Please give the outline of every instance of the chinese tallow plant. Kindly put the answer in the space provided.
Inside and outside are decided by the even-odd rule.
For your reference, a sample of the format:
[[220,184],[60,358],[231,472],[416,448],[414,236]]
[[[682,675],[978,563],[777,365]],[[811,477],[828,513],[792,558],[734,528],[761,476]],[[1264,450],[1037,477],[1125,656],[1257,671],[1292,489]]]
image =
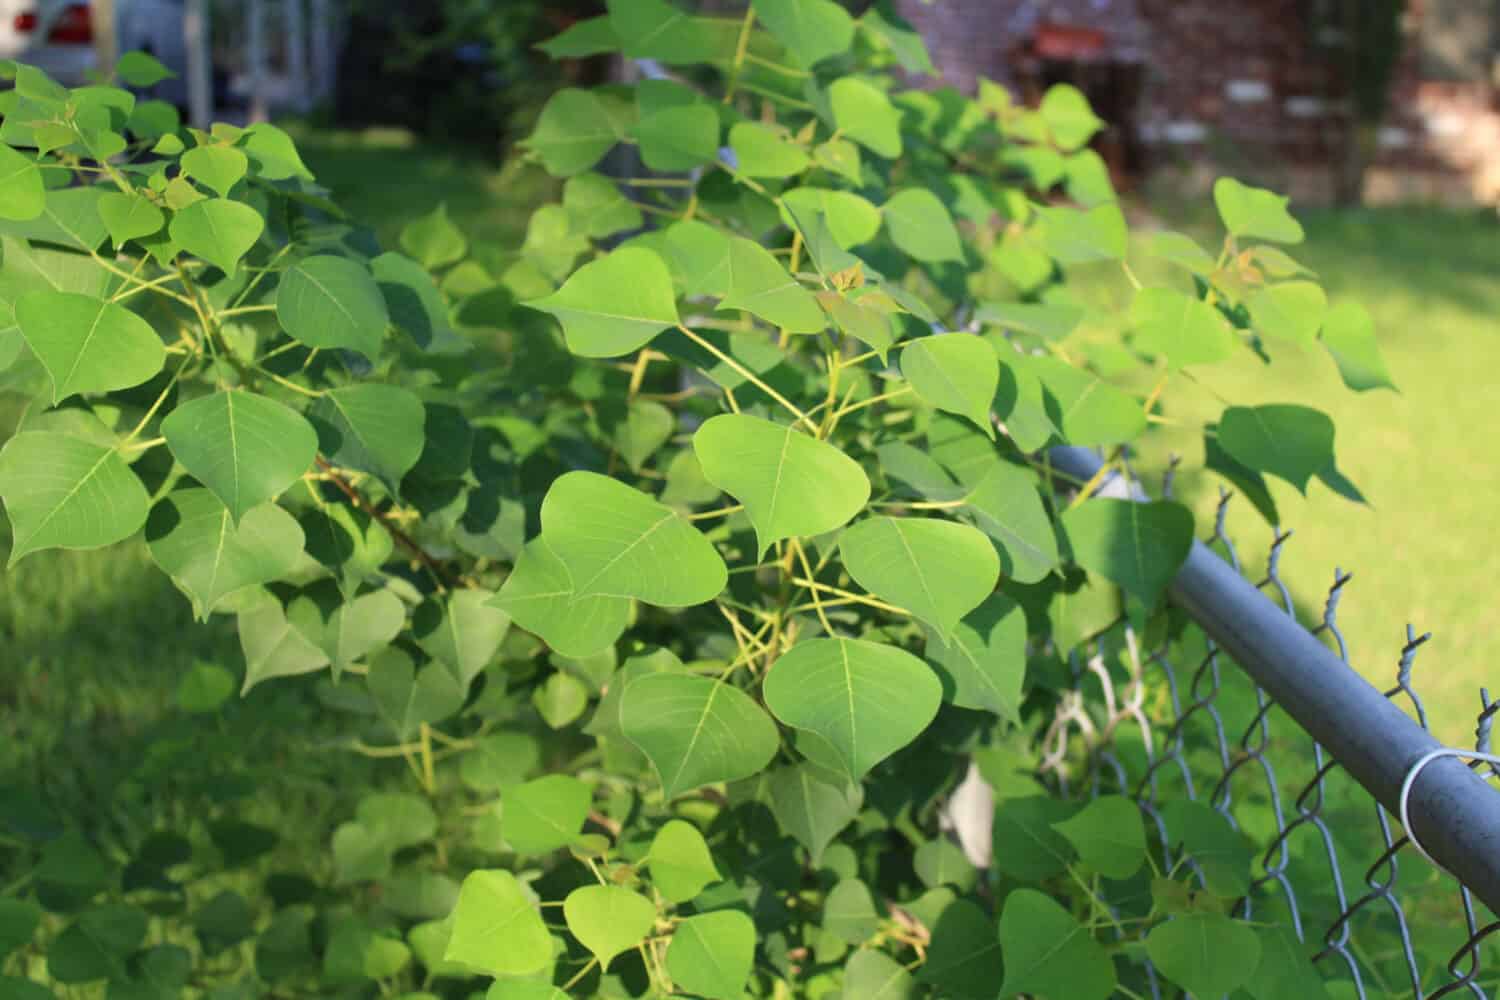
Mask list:
[[[1186,391],[1203,397],[1197,372],[1274,353],[1327,351],[1353,390],[1390,386],[1368,316],[1354,303],[1334,304],[1285,249],[1304,235],[1281,196],[1227,178],[1213,188],[1224,233],[1216,252],[1177,232],[1133,232],[1091,138],[1102,125],[1078,90],[1057,85],[1032,109],[986,80],[975,97],[897,82],[934,71],[919,36],[879,6],[856,19],[830,0],[758,0],[732,16],[700,16],[661,0],[618,0],[543,46],[559,59],[613,53],[650,69],[637,84],[558,90],[542,109],[524,153],[560,183],[514,254],[471,254],[463,225],[439,204],[387,249],[330,203],[285,132],[269,125],[183,129],[169,108],[108,84],[68,90],[23,65],[0,102],[0,381],[30,401],[0,455],[12,575],[42,548],[92,549],[140,538],[201,619],[233,618],[245,658],[237,686],[300,683],[363,726],[362,752],[410,766],[410,793],[375,793],[331,832],[311,962],[260,961],[237,982],[284,995],[447,997],[1102,997],[1146,993],[1146,969],[1197,996],[1321,988],[1289,928],[1225,916],[1249,887],[1250,850],[1218,813],[1185,801],[1168,838],[1202,863],[1167,867],[1132,800],[1110,795],[1080,807],[1029,777],[1062,683],[1056,662],[1124,614],[1145,629],[1169,628],[1162,595],[1195,535],[1190,510],[1167,498],[1135,505],[1056,473],[1047,449],[1063,444],[1100,448],[1115,472]],[[1203,426],[1205,462],[1276,517],[1264,476],[1358,495],[1335,467],[1333,423],[1317,411],[1276,402],[1219,400]],[[51,943],[51,980],[146,990],[145,912],[129,899],[88,911]],[[943,806],[973,759],[998,790],[992,864],[983,870],[944,833]],[[245,929],[273,956],[299,918],[280,895],[272,922]],[[1128,914],[1099,904],[1101,879],[1136,885]],[[183,954],[220,974],[203,944]]]

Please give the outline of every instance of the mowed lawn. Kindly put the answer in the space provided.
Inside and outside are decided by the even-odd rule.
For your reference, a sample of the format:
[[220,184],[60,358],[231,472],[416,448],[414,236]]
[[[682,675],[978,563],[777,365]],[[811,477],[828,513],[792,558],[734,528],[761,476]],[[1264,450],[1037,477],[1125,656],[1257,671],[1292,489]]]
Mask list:
[[[1401,392],[1348,393],[1325,354],[1282,349],[1267,375],[1253,362],[1202,371],[1200,380],[1234,403],[1299,402],[1323,408],[1336,419],[1340,468],[1370,497],[1370,507],[1349,504],[1315,482],[1305,500],[1283,484],[1272,484],[1286,525],[1297,531],[1282,560],[1285,576],[1304,609],[1318,608],[1336,565],[1354,573],[1339,618],[1360,671],[1382,683],[1391,679],[1407,620],[1436,634],[1418,662],[1418,680],[1441,736],[1458,742],[1471,737],[1478,690],[1500,658],[1500,635],[1489,627],[1500,588],[1500,538],[1495,509],[1500,499],[1500,459],[1494,455],[1492,406],[1499,404],[1500,287],[1493,270],[1500,225],[1483,214],[1410,208],[1302,214],[1310,238],[1295,254],[1316,270],[1333,297],[1357,296],[1375,313],[1385,353]],[[0,579],[0,742],[0,773],[74,739],[101,748],[163,712],[182,671],[200,656],[238,664],[238,650],[225,617],[206,627],[192,622],[185,602],[150,564],[142,544],[99,553],[39,553]],[[401,226],[441,201],[475,241],[480,259],[497,264],[522,240],[529,211],[557,189],[537,167],[503,166],[421,145],[400,132],[346,133],[297,128],[295,132],[310,167],[354,218],[371,222],[385,245],[395,246]],[[1232,524],[1259,566],[1270,530],[1243,504]],[[1190,473],[1178,485],[1208,525],[1213,483]],[[1173,447],[1201,465],[1201,441],[1170,433],[1144,456],[1143,468]],[[1197,387],[1184,382],[1174,414],[1190,416]],[[15,416],[15,400],[0,397],[0,435]],[[0,557],[8,551],[8,532],[0,527]]]

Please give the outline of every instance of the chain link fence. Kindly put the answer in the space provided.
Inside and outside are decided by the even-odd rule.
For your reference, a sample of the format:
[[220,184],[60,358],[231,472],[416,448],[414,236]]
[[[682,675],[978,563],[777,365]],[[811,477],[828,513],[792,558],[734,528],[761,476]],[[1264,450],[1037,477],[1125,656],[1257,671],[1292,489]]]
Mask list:
[[[1475,775],[1500,776],[1492,762],[1462,763],[1427,733],[1427,712],[1414,681],[1416,658],[1427,638],[1408,627],[1391,688],[1380,692],[1351,669],[1337,611],[1351,576],[1336,569],[1320,619],[1310,630],[1302,625],[1280,568],[1291,533],[1276,530],[1264,579],[1245,580],[1240,555],[1226,528],[1232,498],[1222,491],[1211,538],[1198,544],[1171,588],[1172,601],[1193,621],[1183,636],[1146,647],[1136,629],[1122,620],[1070,655],[1072,690],[1065,693],[1046,738],[1043,765],[1063,793],[1078,797],[1120,792],[1136,799],[1153,821],[1169,863],[1176,860],[1161,813],[1166,804],[1184,797],[1212,806],[1257,847],[1250,892],[1236,904],[1235,916],[1287,920],[1301,940],[1317,948],[1314,959],[1336,996],[1437,998],[1452,995],[1495,996],[1500,982],[1496,887],[1500,885],[1500,792]],[[1054,465],[1086,481],[1101,463],[1082,449],[1055,449]],[[1488,753],[1496,704],[1481,690],[1475,749]],[[1147,499],[1126,477],[1113,476],[1101,493]],[[1405,804],[1420,845],[1395,821]],[[1150,986],[1155,998],[1176,994],[1152,972]],[[1162,492],[1171,494],[1170,470]]]

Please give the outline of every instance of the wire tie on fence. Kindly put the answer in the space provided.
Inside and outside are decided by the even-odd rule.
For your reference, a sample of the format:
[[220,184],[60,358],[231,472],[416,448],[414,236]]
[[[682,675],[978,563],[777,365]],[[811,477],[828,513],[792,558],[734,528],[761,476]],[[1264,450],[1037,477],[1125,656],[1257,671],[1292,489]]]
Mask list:
[[1500,764],[1500,755],[1462,748],[1442,747],[1428,752],[1411,766],[1403,782],[1398,803],[1400,821],[1410,843],[1422,857],[1443,870],[1448,870],[1424,848],[1411,825],[1409,815],[1410,795],[1416,779],[1423,769],[1435,760],[1446,757]]

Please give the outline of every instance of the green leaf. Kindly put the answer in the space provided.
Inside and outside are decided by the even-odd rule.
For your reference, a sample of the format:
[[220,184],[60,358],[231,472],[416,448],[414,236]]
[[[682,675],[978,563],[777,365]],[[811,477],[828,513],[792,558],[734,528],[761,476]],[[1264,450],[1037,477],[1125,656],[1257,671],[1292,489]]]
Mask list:
[[28,221],[41,217],[46,206],[46,195],[41,172],[36,160],[0,142],[0,219],[16,221]]
[[1069,819],[1052,824],[1072,844],[1083,864],[1107,878],[1124,880],[1135,874],[1146,860],[1145,830],[1138,805],[1122,795],[1106,795],[1092,801]]
[[1379,350],[1373,320],[1363,305],[1347,300],[1335,306],[1326,313],[1323,321],[1321,338],[1325,347],[1333,358],[1347,387],[1355,391],[1366,391],[1379,388],[1396,389]]
[[967,899],[957,899],[945,908],[931,930],[932,940],[927,953],[927,960],[918,971],[917,978],[924,983],[930,983],[944,995],[975,1000],[988,1000],[998,995],[999,986],[994,979],[1002,958],[996,924],[981,907]]
[[816,293],[817,300],[840,331],[863,342],[876,351],[884,363],[888,349],[896,342],[897,334],[893,320],[894,315],[902,311],[892,298],[879,288],[843,293],[827,290]]
[[[710,19],[689,16],[666,0],[608,0],[607,5],[613,28],[620,41],[625,56],[632,59],[653,59],[670,64],[680,65],[719,59],[728,60],[734,52],[716,44]],[[726,39],[731,47],[737,32]]]
[[944,699],[962,708],[990,711],[1006,719],[1018,721],[1026,663],[1026,620],[1023,610],[1006,596],[996,593],[964,616],[946,643],[940,635],[929,634],[925,653],[943,681]]
[[1000,996],[1009,997],[1024,993],[1077,1000],[1103,1000],[1112,995],[1116,982],[1114,966],[1108,954],[1068,912],[1047,896],[1035,890],[1023,888],[1014,891],[1006,898],[999,924],[1000,945],[1005,960],[1004,981]]
[[160,425],[173,455],[194,478],[214,492],[229,509],[236,524],[248,511],[291,487],[313,463],[317,449],[317,436],[310,424],[294,411],[270,399],[242,390],[229,390],[202,397],[177,407]]
[[860,25],[894,55],[901,67],[909,73],[931,75],[936,73],[927,48],[920,34],[906,21],[889,9],[883,12],[879,8],[871,7],[860,18]]
[[36,902],[7,896],[0,898],[0,957],[7,956],[16,949],[31,943],[43,915],[42,909]]
[[909,517],[875,517],[859,522],[841,535],[840,553],[846,569],[856,582],[872,593],[907,610],[947,638],[960,619],[993,592],[999,578],[999,560],[993,546],[979,530],[949,520]]
[[1041,102],[1039,109],[1040,116],[1056,146],[1067,153],[1081,149],[1105,123],[1095,115],[1083,93],[1074,86],[1067,84],[1056,84],[1048,89]]
[[897,246],[913,259],[924,262],[963,261],[962,245],[948,210],[932,192],[924,188],[907,188],[892,196],[881,208],[891,237]]
[[358,661],[388,645],[405,624],[405,606],[390,590],[381,590],[362,595],[328,609],[322,608],[310,598],[297,598],[287,608],[289,619],[330,658],[335,679]]
[[344,348],[356,351],[373,360],[378,357],[389,320],[385,299],[374,277],[366,267],[352,259],[326,254],[319,254],[301,260],[283,272],[276,294],[275,306],[278,320],[290,336],[307,346],[315,348]]
[[1130,307],[1129,320],[1136,332],[1135,345],[1140,350],[1163,357],[1171,369],[1222,361],[1232,356],[1237,341],[1223,315],[1208,303],[1174,290],[1163,288],[1146,288],[1137,293]]
[[509,730],[499,730],[477,739],[471,751],[463,755],[460,761],[460,776],[465,785],[479,792],[502,791],[506,788],[520,783],[540,762],[540,750],[537,742],[530,734]]
[[641,943],[651,931],[656,921],[656,908],[643,896],[618,886],[606,885],[590,885],[572,891],[564,900],[563,912],[569,930],[598,961],[605,972],[613,958]]
[[1273,404],[1255,407],[1230,407],[1223,412],[1218,428],[1218,443],[1230,457],[1252,469],[1282,478],[1305,494],[1307,481],[1333,462],[1335,429],[1332,420],[1322,412],[1312,408],[1293,404]]
[[175,703],[178,708],[190,714],[209,714],[215,712],[233,696],[235,688],[234,677],[226,668],[215,664],[198,660],[184,673],[176,688]]
[[430,600],[419,607],[413,618],[413,636],[427,653],[447,668],[462,687],[467,688],[493,659],[512,624],[510,616],[492,604],[494,593],[478,588],[467,587],[455,591],[443,602]]
[[99,186],[49,188],[45,193],[45,203],[41,216],[29,220],[11,221],[4,227],[8,235],[88,251],[97,250],[107,237],[107,230],[98,212],[98,201],[107,190]]
[[1179,915],[1153,928],[1146,938],[1146,951],[1152,962],[1163,976],[1186,989],[1195,996],[1214,997],[1222,996],[1246,984],[1255,973],[1261,957],[1261,943],[1254,930],[1246,924],[1215,913],[1193,913]]
[[614,146],[621,136],[605,105],[596,95],[588,91],[574,88],[565,88],[554,93],[543,108],[533,132],[523,143],[541,162],[548,172],[557,177],[567,177],[589,170]]
[[648,169],[668,172],[685,171],[714,160],[719,149],[719,117],[714,108],[706,104],[696,103],[665,108],[645,116],[632,128],[631,133],[637,141],[642,161]]
[[976,317],[983,322],[997,324],[1005,328],[1017,330],[1051,341],[1061,341],[1076,329],[1084,317],[1084,311],[1076,306],[1064,304],[1036,303],[989,302],[981,304]]
[[806,151],[770,127],[752,122],[742,122],[733,126],[729,134],[729,144],[734,153],[737,172],[749,177],[787,178],[802,174],[810,165],[811,161]]
[[1274,1000],[1293,995],[1310,1000],[1331,1000],[1320,974],[1310,959],[1310,948],[1299,940],[1292,928],[1282,925],[1261,928],[1258,934],[1260,942],[1260,960],[1254,975],[1244,984],[1244,989],[1256,1000]]
[[652,673],[631,680],[620,697],[620,724],[625,737],[649,758],[669,799],[703,785],[749,777],[761,771],[776,753],[780,737],[772,720],[747,694],[726,683],[703,677],[671,673]]
[[1223,815],[1203,803],[1185,799],[1174,799],[1163,811],[1163,818],[1174,846],[1180,845],[1197,863],[1209,892],[1223,899],[1233,899],[1250,891],[1250,866],[1256,853],[1245,835],[1235,829]]
[[401,479],[417,462],[426,443],[424,431],[426,413],[420,399],[405,389],[389,385],[366,383],[329,390],[319,397],[306,414],[317,433],[319,449],[334,465],[375,474],[394,492],[398,490]]
[[653,839],[646,861],[650,868],[652,883],[668,902],[678,904],[692,900],[708,885],[722,879],[702,834],[690,823],[674,818],[661,827]]
[[864,802],[863,786],[838,773],[805,761],[795,765],[779,768],[767,776],[770,807],[778,825],[806,848],[813,865],[819,864],[826,849],[835,837],[856,818]]
[[642,211],[622,194],[618,186],[606,177],[596,173],[587,173],[572,177],[565,184],[563,190],[563,206],[568,214],[572,230],[598,240],[625,230],[639,229],[643,223]]
[[45,548],[89,549],[110,545],[133,535],[146,521],[150,499],[140,481],[115,450],[60,433],[25,431],[13,435],[0,451],[0,492],[12,527],[11,567],[27,554]]
[[1146,429],[1147,418],[1140,402],[1091,373],[1050,357],[1030,357],[1025,359],[1025,368],[1041,380],[1044,389],[1057,403],[1055,419],[1069,444],[1084,446],[1112,445],[1131,441]]
[[1224,177],[1215,181],[1213,197],[1221,219],[1231,236],[1263,239],[1278,243],[1293,244],[1303,242],[1304,230],[1287,209],[1289,198],[1264,189],[1247,186],[1232,178]]
[[[366,685],[379,712],[390,724],[399,741],[416,738],[422,724],[438,722],[456,713],[463,705],[467,692],[445,668],[430,664],[418,670],[409,655],[399,647],[388,647],[372,657],[366,677]],[[394,607],[382,598],[380,604],[369,603],[357,609],[365,619],[352,637],[355,647],[344,652],[368,651],[388,643],[401,628],[399,601]],[[371,597],[390,598],[388,591],[355,599],[361,601]],[[337,624],[330,622],[330,632]]]
[[1114,582],[1149,608],[1153,607],[1186,558],[1193,542],[1193,517],[1186,507],[1170,501],[1143,503],[1108,497],[1093,499],[1062,514],[1061,524],[1077,564]]
[[607,596],[632,597],[658,606],[685,607],[706,602],[722,591],[727,581],[727,570],[715,547],[689,521],[645,494],[614,479],[591,472],[577,471],[564,474],[553,482],[541,504],[542,534],[573,580],[575,597]]
[[991,408],[999,383],[999,362],[993,348],[980,337],[972,333],[957,332],[922,337],[909,343],[902,351],[900,360],[901,372],[910,382],[913,389],[924,401],[938,408],[967,417],[991,438],[996,436],[990,418]]
[[743,309],[771,324],[796,334],[818,333],[827,327],[827,321],[813,294],[801,285],[770,252],[758,243],[739,237],[731,237],[729,249],[729,290],[719,304],[719,309]]
[[439,202],[431,212],[408,223],[401,231],[399,241],[402,250],[429,270],[436,270],[457,262],[465,256],[468,250],[468,242],[461,230],[451,221],[444,202]]
[[882,223],[881,211],[865,198],[852,192],[809,187],[799,187],[782,195],[782,202],[787,220],[801,230],[815,265],[826,275],[855,265],[856,258],[824,247],[819,253],[815,216],[821,212],[827,232],[840,251],[871,241],[878,233]]
[[915,984],[906,968],[883,952],[869,948],[860,948],[845,965],[843,997],[858,997],[862,1000],[911,1000],[917,995]]
[[843,135],[887,159],[895,159],[902,154],[902,140],[900,132],[900,115],[884,93],[865,80],[847,75],[834,81],[827,90],[835,125]]
[[538,635],[558,652],[566,656],[586,657],[611,646],[625,629],[630,616],[631,602],[626,598],[602,596],[578,597],[568,567],[558,558],[545,538],[538,537],[526,545],[506,582],[491,603],[508,614],[523,628]]
[[813,156],[818,166],[842,177],[857,185],[862,184],[861,161],[858,147],[847,140],[836,138],[832,138],[814,147]]
[[779,539],[823,534],[845,524],[866,505],[870,494],[869,480],[860,466],[834,446],[801,433],[790,427],[748,415],[722,414],[709,419],[694,435],[694,447],[707,479],[742,503],[756,531],[760,557]]
[[1284,282],[1260,288],[1249,295],[1245,304],[1249,308],[1255,329],[1266,336],[1288,340],[1303,346],[1311,346],[1315,341],[1327,309],[1326,295],[1320,286],[1313,282],[1304,280]]
[[1186,235],[1171,231],[1160,231],[1152,234],[1146,244],[1147,252],[1177,265],[1200,277],[1207,278],[1215,269],[1216,263],[1213,257],[1194,240]]
[[99,196],[98,210],[117,249],[130,240],[153,235],[159,232],[166,221],[163,213],[158,207],[141,195],[110,192]]
[[495,976],[527,976],[545,969],[553,957],[553,940],[539,912],[513,874],[503,870],[475,870],[465,877],[453,915],[452,934],[443,956],[445,960],[459,962],[479,973]]
[[1037,583],[1047,576],[1058,563],[1058,551],[1052,522],[1043,506],[1033,476],[1021,466],[1009,462],[997,461],[992,463],[966,496],[967,511],[979,528],[992,539],[999,551],[1002,576],[1024,583]]
[[277,506],[267,503],[252,509],[235,525],[227,508],[207,489],[184,489],[167,495],[152,510],[146,525],[146,537],[153,560],[192,601],[196,618],[204,621],[223,598],[244,587],[271,582],[290,572],[302,556],[305,537],[295,518]]
[[1062,264],[1125,259],[1128,227],[1118,203],[1110,202],[1084,211],[1064,206],[1054,207],[1037,207],[1036,212],[1041,222],[1041,235],[1048,254]]
[[582,357],[614,357],[630,353],[650,342],[658,333],[679,323],[671,276],[660,256],[642,247],[623,247],[580,267],[555,294],[525,303],[529,307],[554,315],[561,324],[569,350]]
[[690,993],[715,1000],[741,1000],[753,965],[756,940],[755,926],[750,917],[736,910],[722,910],[688,917],[677,925],[665,955],[666,970],[677,987]]
[[941,836],[918,845],[913,857],[913,868],[924,884],[933,889],[950,883],[963,893],[973,889],[976,882],[976,869],[965,855],[962,848],[953,840]]
[[831,0],[753,0],[752,6],[757,17],[776,38],[783,43],[798,65],[809,68],[822,60],[848,51],[854,37],[854,22],[848,12]]
[[57,982],[68,984],[90,982],[108,978],[125,978],[125,961],[145,939],[148,920],[145,911],[123,904],[109,904],[86,911],[60,932],[47,949],[47,966],[50,977]]
[[553,730],[562,729],[580,718],[587,707],[589,690],[583,681],[567,673],[555,672],[545,682],[533,691],[532,703],[545,723]]
[[624,421],[616,427],[614,437],[615,447],[632,472],[639,473],[651,456],[669,441],[676,428],[676,416],[668,407],[656,401],[636,399],[629,404]]
[[52,381],[54,404],[75,393],[95,393],[127,388],[143,383],[162,370],[166,353],[160,337],[144,319],[120,305],[92,296],[68,292],[42,290],[26,294],[15,302],[15,319],[30,350],[45,367]]
[[523,855],[546,854],[572,843],[579,835],[591,807],[592,789],[582,781],[567,775],[553,774],[508,789],[503,796],[502,830],[506,840],[515,851]]
[[620,47],[620,41],[608,15],[601,15],[577,21],[561,32],[536,46],[554,59],[574,59],[618,51]]
[[784,723],[823,739],[852,780],[859,780],[875,765],[914,740],[935,717],[943,695],[940,681],[928,666],[919,659],[896,647],[862,640],[832,638],[801,641],[774,663],[764,683],[763,696],[769,709]]
[[216,145],[204,146],[200,145],[183,153],[179,161],[183,173],[213,190],[224,198],[228,198],[230,191],[247,173],[249,162],[245,152],[230,146]]
[[827,933],[849,944],[860,944],[870,939],[878,931],[880,917],[869,889],[864,883],[854,878],[844,878],[835,884],[824,899],[822,927]]
[[1003,798],[997,809],[992,831],[995,868],[1006,875],[1027,882],[1037,882],[1064,872],[1074,856],[1070,843],[1055,830],[1052,825],[1070,815],[1074,807],[1070,803],[1040,795]]
[[126,84],[133,88],[148,89],[165,80],[174,78],[178,75],[149,53],[138,51],[132,51],[122,54],[115,66],[115,74]]
[[194,202],[174,213],[167,229],[172,241],[183,249],[211,263],[231,277],[235,275],[240,261],[259,239],[265,227],[264,219],[255,209],[243,203],[222,198],[209,198]]
[[668,261],[682,285],[684,293],[691,298],[706,295],[721,296],[728,292],[730,279],[729,262],[729,238],[719,230],[701,221],[690,220],[674,223],[666,229],[665,245],[668,252]]
[[240,144],[256,167],[259,176],[267,180],[275,181],[299,178],[309,181],[314,180],[314,175],[304,164],[291,137],[283,130],[267,122],[260,122],[249,126],[244,130]]
[[296,676],[320,670],[331,663],[328,655],[312,640],[290,622],[280,601],[268,595],[238,614],[238,631],[241,647],[246,663],[245,681],[240,691],[242,695],[261,682],[275,677]]

